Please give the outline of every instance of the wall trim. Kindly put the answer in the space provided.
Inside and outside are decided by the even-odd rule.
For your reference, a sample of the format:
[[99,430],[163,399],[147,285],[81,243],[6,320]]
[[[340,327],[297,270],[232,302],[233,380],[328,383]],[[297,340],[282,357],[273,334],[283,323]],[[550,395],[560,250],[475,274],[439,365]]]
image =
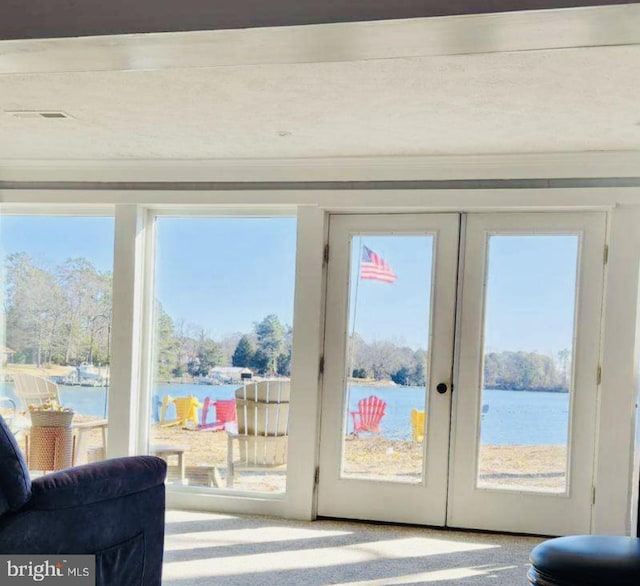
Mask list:
[[38,210],[49,210],[74,213],[78,209],[85,209],[90,205],[103,210],[112,205],[133,204],[157,211],[182,212],[186,209],[216,215],[246,210],[271,214],[275,211],[289,211],[299,206],[314,206],[329,212],[354,213],[411,213],[444,211],[532,211],[599,210],[610,209],[619,205],[640,205],[640,187],[595,187],[589,188],[507,189],[388,189],[349,190],[345,189],[303,190],[188,191],[172,190],[158,191],[106,190],[0,190],[0,214],[34,213]]
[[34,188],[27,185],[44,182],[159,183],[199,183],[304,182],[425,181],[477,180],[635,178],[640,176],[640,151],[579,152],[445,156],[402,156],[270,159],[182,160],[27,160],[0,159],[0,189]]
[[486,189],[527,189],[617,187],[640,187],[640,176],[636,177],[571,178],[561,179],[488,179],[413,181],[362,181],[340,182],[335,181],[297,182],[70,182],[0,182],[0,188],[9,191],[17,190],[84,191],[188,191],[280,191],[303,190],[309,191],[326,190],[453,190]]

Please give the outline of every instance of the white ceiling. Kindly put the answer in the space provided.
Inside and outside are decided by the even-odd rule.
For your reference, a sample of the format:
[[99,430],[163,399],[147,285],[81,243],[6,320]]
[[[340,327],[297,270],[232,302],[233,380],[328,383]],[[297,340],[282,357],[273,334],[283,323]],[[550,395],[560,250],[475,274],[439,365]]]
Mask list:
[[[330,62],[257,64],[144,70],[43,73],[5,73],[0,76],[0,159],[110,160],[133,159],[215,159],[490,154],[640,150],[640,45],[454,55],[442,55]],[[61,110],[73,116],[68,120],[13,118],[3,112],[17,110]]]

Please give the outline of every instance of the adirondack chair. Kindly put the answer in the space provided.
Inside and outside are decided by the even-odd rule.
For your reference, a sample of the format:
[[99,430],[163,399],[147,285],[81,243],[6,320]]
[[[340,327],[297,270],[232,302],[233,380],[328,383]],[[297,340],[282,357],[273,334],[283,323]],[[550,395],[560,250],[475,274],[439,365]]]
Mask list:
[[[178,425],[185,426],[192,424],[195,428],[198,424],[197,411],[202,405],[195,397],[191,395],[183,397],[172,398],[170,395],[164,395],[162,403],[160,417],[160,426],[165,427]],[[176,418],[171,420],[166,420],[166,413],[169,406],[172,402],[175,407],[176,413]]]
[[425,429],[424,424],[425,418],[425,414],[424,410],[419,410],[415,408],[411,408],[411,417],[412,437],[413,441],[418,442],[423,441]]
[[[204,399],[202,410],[201,422],[198,426],[197,430],[210,431],[217,431],[224,430],[228,424],[237,422],[236,402],[235,399],[212,401],[209,396]],[[207,423],[207,417],[210,405],[213,405],[215,409],[215,421],[211,423]]]
[[362,399],[358,402],[358,411],[351,411],[354,426],[353,435],[357,436],[359,432],[365,432],[380,433],[380,423],[382,418],[385,414],[386,402],[376,396],[372,396]]
[[[273,380],[252,383],[236,390],[237,430],[227,429],[228,448],[227,459],[227,487],[233,487],[235,474],[238,468],[263,469],[275,468],[286,465],[287,456],[288,422],[290,391],[290,382],[281,380]],[[234,453],[234,446],[238,443],[238,458]]]
[[[30,404],[39,406],[49,401],[54,401],[61,404],[58,385],[46,378],[24,373],[11,374],[15,385],[15,394],[19,401],[23,410],[27,412]],[[72,465],[81,464],[85,459],[89,459],[89,437],[92,431],[97,429],[101,431],[102,446],[96,450],[92,457],[96,460],[104,459],[106,455],[107,431],[108,423],[107,419],[97,419],[88,421],[72,423],[73,442],[72,457]],[[25,432],[26,445],[29,446],[30,434],[28,428]]]
[[59,393],[57,384],[44,378],[29,374],[22,374],[16,373],[11,376],[15,385],[15,391],[16,397],[20,400],[22,409],[27,412],[29,405],[33,405],[40,406],[46,402],[53,401],[60,403]]

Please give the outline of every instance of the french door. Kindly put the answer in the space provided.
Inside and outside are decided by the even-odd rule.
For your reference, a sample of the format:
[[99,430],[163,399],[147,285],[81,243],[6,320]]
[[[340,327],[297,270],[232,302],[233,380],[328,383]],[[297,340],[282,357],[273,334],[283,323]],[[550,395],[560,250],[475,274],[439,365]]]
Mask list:
[[[423,524],[444,525],[446,509],[451,396],[449,391],[440,395],[435,389],[438,384],[451,385],[455,319],[459,217],[454,214],[405,216],[332,216],[330,224],[330,256],[328,277],[324,383],[320,451],[320,467],[318,511],[321,515]],[[410,398],[398,386],[375,387],[365,383],[380,384],[403,367],[399,364],[388,365],[389,353],[404,346],[419,355],[406,365],[408,370],[423,371],[410,373],[423,384],[411,385]],[[380,396],[386,403],[380,434],[353,432],[358,402],[369,396]],[[378,278],[369,278],[362,260],[368,250],[388,264],[396,279],[394,283],[381,269]],[[411,408],[424,414],[426,432],[422,442],[406,442],[404,436],[410,426]],[[390,417],[403,420],[393,434],[383,432]],[[374,354],[371,365],[365,358]]]
[[589,532],[590,526],[605,227],[604,213],[497,213],[487,214],[335,215],[330,220],[325,350],[317,514],[326,516],[546,534]]

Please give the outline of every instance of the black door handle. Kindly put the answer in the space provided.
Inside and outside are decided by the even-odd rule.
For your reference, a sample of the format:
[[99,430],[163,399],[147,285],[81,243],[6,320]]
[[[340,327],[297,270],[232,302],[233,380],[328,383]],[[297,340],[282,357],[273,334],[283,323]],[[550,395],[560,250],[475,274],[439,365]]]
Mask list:
[[444,394],[447,392],[448,388],[446,383],[439,383],[436,388],[437,392],[440,394]]

